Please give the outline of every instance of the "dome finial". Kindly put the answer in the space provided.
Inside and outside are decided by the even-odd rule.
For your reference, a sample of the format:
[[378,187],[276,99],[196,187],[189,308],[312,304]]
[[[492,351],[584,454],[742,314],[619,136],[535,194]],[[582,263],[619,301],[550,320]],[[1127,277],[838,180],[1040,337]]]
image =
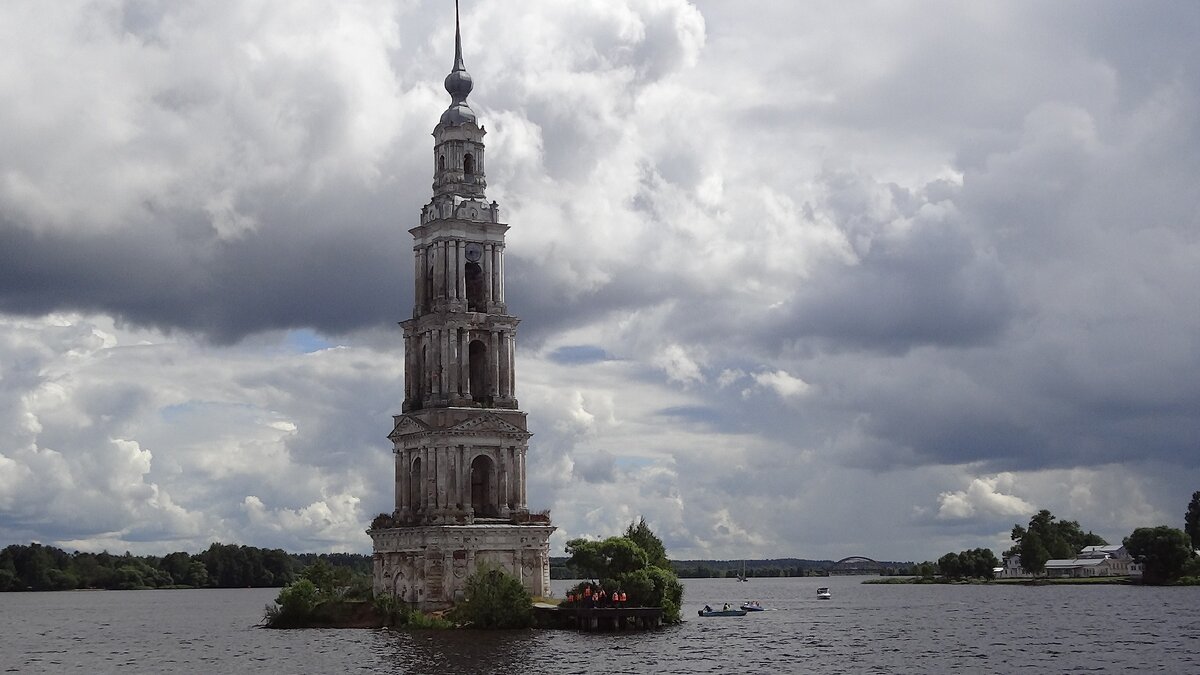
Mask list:
[[445,79],[444,85],[452,100],[450,107],[442,115],[441,122],[456,125],[469,121],[474,123],[475,119],[474,113],[466,103],[466,99],[473,87],[472,77],[466,71],[463,61],[462,55],[458,0],[455,0],[455,61],[451,72]]

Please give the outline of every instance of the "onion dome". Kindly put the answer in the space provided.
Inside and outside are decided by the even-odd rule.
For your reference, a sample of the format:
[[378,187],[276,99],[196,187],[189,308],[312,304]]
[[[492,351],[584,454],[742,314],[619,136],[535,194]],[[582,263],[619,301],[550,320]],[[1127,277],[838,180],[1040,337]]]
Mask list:
[[458,4],[456,0],[455,60],[451,73],[445,78],[444,85],[452,100],[451,104],[440,118],[440,123],[456,126],[468,122],[475,123],[476,115],[466,103],[466,99],[473,88],[473,82],[463,63],[458,12]]

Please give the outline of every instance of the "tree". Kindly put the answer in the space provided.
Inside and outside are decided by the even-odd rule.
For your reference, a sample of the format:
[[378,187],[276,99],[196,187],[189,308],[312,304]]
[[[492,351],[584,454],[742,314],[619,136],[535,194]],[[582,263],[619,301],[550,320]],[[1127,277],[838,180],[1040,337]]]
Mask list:
[[624,536],[638,545],[646,555],[649,565],[665,569],[673,569],[667,557],[665,547],[661,539],[651,531],[644,517],[641,517],[637,523],[631,523],[628,527]]
[[1046,561],[1050,559],[1050,554],[1037,531],[1031,530],[1024,535],[1019,543],[1019,551],[1022,569],[1027,572],[1033,574],[1041,573],[1044,569]]
[[1193,556],[1190,539],[1185,532],[1168,526],[1160,526],[1152,528],[1138,528],[1123,542],[1126,549],[1135,560],[1143,565],[1143,582],[1149,584],[1164,584],[1178,579],[1181,575],[1185,565]]
[[1190,539],[1191,546],[1195,549],[1200,548],[1200,491],[1193,492],[1185,517],[1185,531]]
[[636,543],[625,537],[611,537],[600,542],[592,541],[580,538],[567,541],[566,552],[571,555],[567,564],[585,577],[600,580],[614,580],[626,573],[641,569],[647,566],[647,555]]
[[948,553],[938,559],[937,566],[940,574],[945,577],[950,578],[959,578],[962,576],[961,563],[959,555],[955,553]]
[[1027,528],[1014,524],[1011,537],[1016,544],[1005,553],[1005,558],[1018,553],[1021,557],[1021,566],[1027,572],[1037,574],[1044,570],[1045,562],[1050,559],[1065,559],[1074,558],[1086,546],[1103,545],[1107,543],[1103,538],[1090,531],[1085,534],[1077,521],[1057,521],[1054,515],[1048,510],[1041,510],[1032,517]]
[[948,553],[938,560],[937,565],[940,574],[948,579],[967,578],[975,578],[990,579],[994,578],[994,569],[999,563],[991,549],[977,548],[956,553]]

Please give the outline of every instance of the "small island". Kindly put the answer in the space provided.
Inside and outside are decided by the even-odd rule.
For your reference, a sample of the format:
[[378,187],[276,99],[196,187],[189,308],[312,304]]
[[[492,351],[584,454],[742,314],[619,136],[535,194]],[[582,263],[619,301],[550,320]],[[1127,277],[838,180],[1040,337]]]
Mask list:
[[629,525],[624,535],[599,541],[575,539],[567,543],[568,566],[586,579],[569,590],[565,599],[533,598],[520,581],[498,566],[481,565],[465,582],[463,599],[444,611],[427,612],[390,594],[373,594],[369,580],[344,568],[334,568],[320,560],[302,571],[299,578],[282,589],[275,603],[265,609],[264,626],[270,628],[460,628],[503,629],[538,627],[595,630],[649,629],[680,621],[683,589],[666,555],[665,547],[643,519]]

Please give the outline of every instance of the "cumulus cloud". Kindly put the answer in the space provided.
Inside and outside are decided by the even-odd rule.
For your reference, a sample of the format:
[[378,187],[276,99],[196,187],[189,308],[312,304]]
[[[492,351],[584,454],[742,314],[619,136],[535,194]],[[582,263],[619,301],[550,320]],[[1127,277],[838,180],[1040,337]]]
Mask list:
[[782,370],[753,374],[754,381],[761,386],[769,389],[782,398],[788,398],[803,395],[810,389],[809,385],[801,379],[793,376]]
[[973,479],[965,490],[940,493],[938,497],[937,518],[950,520],[971,518],[979,516],[998,516],[1019,518],[1038,511],[1032,504],[1017,496],[1004,493],[1000,490],[1011,490],[1013,486],[1013,475],[1005,473],[994,476]]

